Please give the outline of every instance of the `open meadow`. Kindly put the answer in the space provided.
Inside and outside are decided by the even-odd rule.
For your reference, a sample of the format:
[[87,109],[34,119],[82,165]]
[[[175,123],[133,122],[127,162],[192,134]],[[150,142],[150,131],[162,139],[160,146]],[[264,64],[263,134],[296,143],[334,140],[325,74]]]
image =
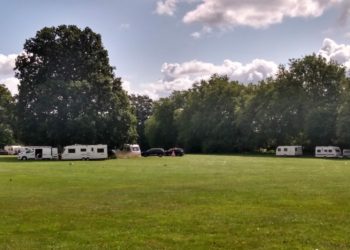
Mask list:
[[18,161],[13,157],[4,156],[0,158],[0,249],[350,249],[350,160],[336,160],[305,158],[278,158],[271,156],[227,156],[187,155],[183,157],[153,157],[138,159],[124,159],[101,161]]

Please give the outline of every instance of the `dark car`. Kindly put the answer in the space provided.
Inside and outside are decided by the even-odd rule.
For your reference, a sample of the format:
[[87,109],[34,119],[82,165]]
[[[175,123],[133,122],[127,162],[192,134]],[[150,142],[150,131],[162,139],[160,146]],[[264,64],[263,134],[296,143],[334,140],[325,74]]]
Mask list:
[[164,149],[160,148],[150,148],[152,149],[148,149],[148,150],[141,153],[141,155],[145,157],[150,156],[157,156],[161,157],[165,155],[165,153]]
[[171,148],[169,149],[164,153],[168,156],[174,156],[172,155],[179,156],[183,156],[184,154],[184,150],[181,148]]
[[8,155],[8,151],[4,150],[5,149],[0,149],[0,155]]

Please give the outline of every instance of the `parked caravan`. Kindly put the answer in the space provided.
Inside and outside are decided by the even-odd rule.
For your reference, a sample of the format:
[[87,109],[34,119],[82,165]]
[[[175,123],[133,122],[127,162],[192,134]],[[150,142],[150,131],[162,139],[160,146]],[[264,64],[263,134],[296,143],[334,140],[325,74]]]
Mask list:
[[303,155],[303,151],[302,146],[278,146],[276,150],[276,156],[299,156]]
[[13,155],[17,155],[19,153],[22,146],[16,145],[8,145],[4,147],[4,151],[5,150],[9,153],[7,154]]
[[141,153],[140,146],[137,144],[125,144],[122,149],[123,150],[117,150],[116,153],[116,157],[119,158],[134,158],[141,157]]
[[107,145],[104,145],[101,144],[97,145],[72,145],[64,147],[64,149],[61,155],[61,159],[64,160],[80,160],[101,159],[107,159],[108,156],[107,151]]
[[350,149],[343,149],[343,157],[350,158]]
[[315,151],[315,157],[329,157],[331,158],[340,157],[342,156],[340,147],[335,146],[316,146]]
[[47,159],[51,160],[54,159],[58,159],[58,149],[53,147],[47,146],[27,146],[25,147],[21,147],[21,149],[17,156],[18,160],[28,160],[32,159],[36,160]]

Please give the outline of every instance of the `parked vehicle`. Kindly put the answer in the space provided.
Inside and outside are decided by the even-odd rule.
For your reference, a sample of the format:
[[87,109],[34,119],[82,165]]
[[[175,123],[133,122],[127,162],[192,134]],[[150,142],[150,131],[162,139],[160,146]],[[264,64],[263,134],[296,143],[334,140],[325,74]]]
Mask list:
[[106,159],[108,158],[107,149],[107,145],[101,145],[103,144],[95,145],[81,145],[75,144],[77,145],[71,145],[64,147],[64,149],[61,155],[61,159],[64,160],[81,160],[100,159]]
[[171,148],[165,151],[165,155],[168,156],[183,156],[184,154],[184,150],[182,148],[178,148],[174,147],[176,148]]
[[46,159],[50,160],[54,159],[58,159],[58,149],[53,147],[47,146],[25,146],[27,147],[22,147],[20,152],[18,153],[17,158],[17,159],[22,160],[31,160],[29,159],[37,160]]
[[5,149],[8,153],[8,154],[12,155],[16,155],[21,151],[19,150],[23,147],[19,145],[8,145],[4,147],[4,151]]
[[350,158],[350,149],[343,149],[343,157]]
[[303,155],[303,151],[302,146],[278,146],[276,149],[276,156],[299,156]]
[[326,157],[333,158],[340,157],[342,156],[340,148],[336,146],[316,146],[315,151],[315,157]]
[[150,148],[152,149],[148,149],[147,151],[142,152],[142,156],[146,157],[151,156],[157,156],[161,157],[165,155],[165,152],[163,148]]
[[0,155],[8,155],[9,154],[7,150],[1,149],[0,150]]
[[117,150],[116,153],[116,157],[119,158],[130,158],[141,157],[141,153],[140,146],[137,144],[125,144],[121,150]]

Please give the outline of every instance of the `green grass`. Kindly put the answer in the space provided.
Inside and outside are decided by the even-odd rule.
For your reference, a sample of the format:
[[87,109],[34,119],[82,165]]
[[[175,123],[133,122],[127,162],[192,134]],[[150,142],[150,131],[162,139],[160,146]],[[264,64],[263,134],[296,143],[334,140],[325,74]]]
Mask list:
[[32,161],[22,162],[10,157],[0,157],[0,249],[350,249],[350,161],[304,158],[287,158],[244,156],[209,156],[187,155],[181,158],[170,157],[98,161]]

